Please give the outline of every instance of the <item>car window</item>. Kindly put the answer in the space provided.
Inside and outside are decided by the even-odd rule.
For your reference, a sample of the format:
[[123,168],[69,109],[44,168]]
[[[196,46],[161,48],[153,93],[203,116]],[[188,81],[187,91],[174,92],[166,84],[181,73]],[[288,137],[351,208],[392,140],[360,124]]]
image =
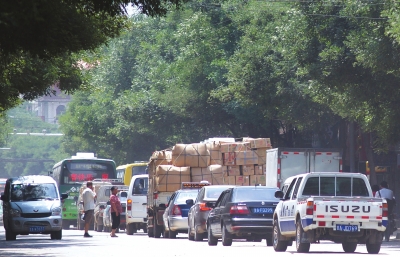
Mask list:
[[217,207],[221,206],[221,203],[225,196],[228,192],[228,190],[227,190],[223,192],[222,192],[220,196],[217,201],[215,206]]
[[227,189],[223,187],[219,188],[220,187],[210,187],[206,189],[205,190],[205,197],[203,198],[207,198],[209,200],[217,200],[223,191]]
[[292,196],[292,199],[297,199],[297,195],[300,184],[302,180],[302,177],[300,177],[297,182]]
[[221,205],[219,206],[225,206],[226,204],[229,200],[231,195],[231,191],[227,191],[225,195],[224,193],[224,196],[221,201]]
[[204,191],[205,193],[205,188],[203,188],[200,190],[195,202],[196,203],[204,199],[204,193],[205,195]]
[[274,195],[276,191],[276,189],[268,188],[254,187],[245,187],[241,188],[237,188],[233,196],[233,201],[235,202],[248,201],[258,201],[273,200],[277,200]]
[[171,202],[173,202],[175,198],[176,193],[173,193],[169,200],[167,205],[170,206]]
[[288,188],[288,189],[285,194],[284,199],[290,199],[290,197],[292,193],[295,186],[295,183],[297,179],[296,178],[294,179],[293,180]]
[[186,204],[186,200],[191,199],[195,200],[198,194],[198,191],[194,190],[193,191],[181,192],[178,194],[174,201],[175,204]]

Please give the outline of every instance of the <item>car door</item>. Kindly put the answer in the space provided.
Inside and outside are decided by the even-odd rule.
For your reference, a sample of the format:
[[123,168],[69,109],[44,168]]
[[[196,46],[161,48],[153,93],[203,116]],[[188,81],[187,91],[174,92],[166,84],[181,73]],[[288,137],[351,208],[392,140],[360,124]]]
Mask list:
[[[215,230],[214,234],[221,235],[222,233],[221,227],[221,223],[223,220],[225,215],[227,214],[226,205],[231,194],[231,190],[226,190],[218,208],[218,210],[215,214],[215,220],[213,230],[214,232]],[[229,215],[229,210],[228,213]]]
[[175,192],[170,198],[167,204],[167,206],[164,212],[163,217],[164,225],[167,229],[169,222],[169,217],[170,211],[170,207],[174,200],[177,194],[177,192]]
[[205,193],[205,188],[203,187],[199,192],[199,193],[195,201],[193,206],[190,208],[188,216],[189,227],[192,229],[195,229],[196,227],[196,219],[198,214],[199,216],[199,204],[203,201]]
[[212,231],[213,229],[213,234],[215,234],[215,228],[216,230],[218,226],[216,226],[217,222],[217,215],[219,215],[221,204],[221,202],[227,192],[227,190],[223,191],[215,204],[215,206],[210,212],[208,218],[208,226],[211,226]]
[[291,196],[294,190],[296,184],[297,178],[294,178],[291,182],[284,196],[282,206],[280,211],[280,215],[279,224],[281,232],[283,235],[292,233],[295,229],[292,212],[294,207],[293,202],[291,202]]

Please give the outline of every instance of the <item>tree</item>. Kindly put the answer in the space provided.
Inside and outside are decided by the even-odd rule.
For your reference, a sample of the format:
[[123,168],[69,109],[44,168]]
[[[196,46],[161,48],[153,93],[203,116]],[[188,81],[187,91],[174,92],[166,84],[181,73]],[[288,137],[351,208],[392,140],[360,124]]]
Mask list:
[[182,0],[120,0],[116,1],[110,0],[25,0],[14,2],[2,0],[0,6],[0,112],[7,110],[19,104],[21,94],[24,100],[32,100],[39,96],[53,94],[50,88],[53,84],[58,83],[61,90],[70,93],[79,88],[81,83],[81,70],[78,64],[81,59],[80,51],[92,51],[112,38],[117,37],[125,27],[126,17],[126,11],[125,7],[129,4],[136,6],[138,11],[144,14],[152,16],[164,16],[169,8],[180,6]]

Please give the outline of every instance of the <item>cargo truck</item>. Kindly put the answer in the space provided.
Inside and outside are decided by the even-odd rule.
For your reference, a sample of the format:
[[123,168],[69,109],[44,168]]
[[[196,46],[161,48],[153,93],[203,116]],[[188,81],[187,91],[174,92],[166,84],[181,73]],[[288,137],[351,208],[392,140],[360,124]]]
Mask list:
[[290,177],[305,173],[318,172],[342,172],[342,150],[338,149],[316,148],[275,148],[273,149],[266,150],[266,166],[265,170],[266,174],[266,186],[281,188],[285,180]]

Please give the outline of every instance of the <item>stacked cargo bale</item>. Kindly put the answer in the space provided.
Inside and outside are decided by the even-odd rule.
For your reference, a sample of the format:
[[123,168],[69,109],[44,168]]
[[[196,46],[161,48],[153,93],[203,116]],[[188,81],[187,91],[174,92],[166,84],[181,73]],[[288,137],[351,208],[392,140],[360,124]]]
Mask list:
[[243,137],[243,142],[247,142],[250,144],[250,148],[254,151],[258,158],[258,162],[254,167],[254,174],[250,174],[250,185],[261,184],[261,185],[265,185],[266,181],[265,173],[266,157],[266,152],[268,149],[272,149],[270,138],[255,138],[245,137],[244,139]]

